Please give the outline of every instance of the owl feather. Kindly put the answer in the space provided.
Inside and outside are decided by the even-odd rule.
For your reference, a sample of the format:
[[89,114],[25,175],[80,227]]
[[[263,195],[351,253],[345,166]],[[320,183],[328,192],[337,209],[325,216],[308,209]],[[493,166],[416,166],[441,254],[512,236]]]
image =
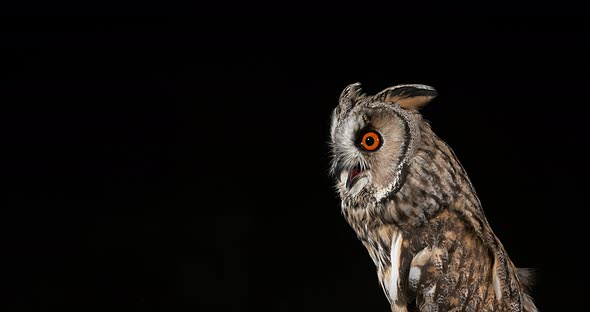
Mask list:
[[450,147],[434,133],[429,122],[423,119],[419,110],[437,96],[437,91],[432,87],[420,84],[405,84],[393,86],[371,96],[362,93],[359,82],[346,87],[341,94],[339,104],[333,111],[331,129],[331,170],[341,202],[342,214],[367,250],[377,269],[378,279],[393,311],[538,311],[530,295],[528,274],[516,267],[486,219],[482,206],[465,170]]

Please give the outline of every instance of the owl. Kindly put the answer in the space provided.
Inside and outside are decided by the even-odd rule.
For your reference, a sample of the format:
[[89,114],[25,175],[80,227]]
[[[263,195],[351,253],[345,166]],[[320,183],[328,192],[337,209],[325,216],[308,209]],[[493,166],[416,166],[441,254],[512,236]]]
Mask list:
[[359,83],[348,85],[341,93],[339,103],[332,113],[330,133],[331,162],[330,169],[335,181],[335,188],[341,200],[341,213],[367,250],[377,269],[378,280],[393,311],[538,311],[530,294],[530,280],[527,270],[517,268],[490,226],[468,175],[450,147],[434,133],[429,122],[422,117],[419,110],[437,96],[437,91],[430,86],[418,84],[395,85],[373,95],[363,94]]

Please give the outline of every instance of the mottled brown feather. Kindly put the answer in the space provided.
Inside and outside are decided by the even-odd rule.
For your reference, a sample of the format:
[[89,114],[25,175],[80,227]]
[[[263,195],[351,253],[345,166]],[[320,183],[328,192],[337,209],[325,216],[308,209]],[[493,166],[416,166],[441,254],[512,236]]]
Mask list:
[[[425,85],[418,90],[412,90],[412,85],[389,88],[372,97],[360,93],[360,88],[357,84],[349,92],[355,101],[340,98],[347,105],[346,110],[340,109],[334,115],[332,131],[333,168],[344,168],[344,173],[354,162],[354,157],[361,157],[369,169],[367,186],[357,194],[350,195],[342,182],[338,184],[344,217],[367,249],[377,268],[379,280],[391,304],[392,311],[537,311],[533,301],[528,293],[527,280],[518,270],[488,223],[480,202],[466,172],[450,147],[433,132],[429,123],[422,118],[416,109],[431,101],[435,92]],[[384,147],[374,154],[359,153],[345,141],[354,139],[353,131],[344,127],[354,127],[355,121],[363,124],[356,127],[356,131],[362,131],[363,127],[373,127],[383,131]],[[399,180],[399,185],[387,182],[392,176]],[[403,242],[396,245],[394,241],[400,234]],[[410,271],[413,266],[412,279],[410,284]]]

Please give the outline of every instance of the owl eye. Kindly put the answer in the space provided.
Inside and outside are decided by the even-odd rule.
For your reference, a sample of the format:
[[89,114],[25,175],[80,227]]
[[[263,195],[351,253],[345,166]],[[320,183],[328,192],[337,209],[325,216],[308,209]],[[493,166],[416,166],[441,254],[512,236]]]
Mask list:
[[361,138],[360,144],[362,148],[368,151],[374,151],[378,149],[381,145],[381,138],[380,134],[374,131],[366,131]]

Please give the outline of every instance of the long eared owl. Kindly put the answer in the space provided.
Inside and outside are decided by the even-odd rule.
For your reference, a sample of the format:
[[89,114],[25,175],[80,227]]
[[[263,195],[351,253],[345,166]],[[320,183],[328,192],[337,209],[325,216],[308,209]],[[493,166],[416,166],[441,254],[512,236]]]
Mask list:
[[417,84],[396,85],[373,95],[362,94],[359,82],[345,87],[333,112],[331,127],[331,169],[341,201],[343,215],[367,250],[377,269],[378,279],[393,311],[538,311],[528,291],[529,280],[525,270],[516,267],[488,223],[477,195],[464,169],[449,146],[433,132],[428,121],[424,120],[418,110],[437,96],[437,91],[429,86]]

